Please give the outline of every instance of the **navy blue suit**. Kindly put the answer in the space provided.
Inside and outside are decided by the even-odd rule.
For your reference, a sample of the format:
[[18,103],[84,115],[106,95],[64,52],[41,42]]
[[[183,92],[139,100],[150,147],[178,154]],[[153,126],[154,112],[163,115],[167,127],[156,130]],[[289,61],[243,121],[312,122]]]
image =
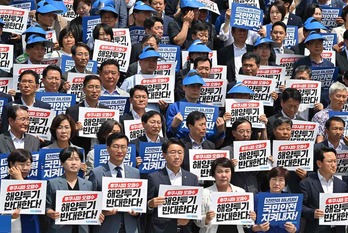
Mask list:
[[294,14],[290,13],[289,14],[287,25],[295,26],[299,26],[297,27],[299,28],[303,27],[302,19],[298,16]]

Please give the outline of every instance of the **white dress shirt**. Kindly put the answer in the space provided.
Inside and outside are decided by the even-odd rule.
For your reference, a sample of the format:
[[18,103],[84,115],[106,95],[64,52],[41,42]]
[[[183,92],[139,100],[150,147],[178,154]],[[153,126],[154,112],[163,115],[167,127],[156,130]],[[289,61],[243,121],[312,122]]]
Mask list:
[[[109,161],[108,160],[109,169],[110,167],[111,174],[113,178],[117,178],[117,172],[115,168],[118,167],[117,166],[113,164]],[[121,170],[122,178],[125,178],[125,172],[124,165],[122,162],[122,164],[118,166],[119,168],[120,166]]]
[[172,171],[166,166],[166,167],[168,174],[171,184],[171,185],[182,186],[182,174],[181,167],[178,173],[176,174]]

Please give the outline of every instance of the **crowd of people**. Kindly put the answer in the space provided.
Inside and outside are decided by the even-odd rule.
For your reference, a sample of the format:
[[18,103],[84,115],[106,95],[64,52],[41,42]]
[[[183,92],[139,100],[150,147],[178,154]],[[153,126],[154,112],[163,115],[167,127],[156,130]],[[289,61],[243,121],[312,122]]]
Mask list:
[[[341,117],[330,116],[329,111],[344,111],[348,96],[348,38],[347,1],[337,0],[304,0],[246,1],[264,11],[264,24],[256,31],[229,26],[233,16],[227,0],[215,0],[221,15],[209,11],[203,4],[195,0],[151,0],[147,1],[123,0],[74,0],[72,8],[76,15],[75,19],[69,21],[61,15],[68,10],[62,1],[42,0],[36,3],[36,10],[30,12],[31,24],[23,35],[2,31],[7,24],[0,18],[0,43],[14,45],[14,55],[13,60],[15,64],[43,64],[46,58],[71,56],[75,66],[66,72],[56,64],[47,64],[41,75],[30,69],[20,73],[18,80],[19,94],[14,90],[0,94],[0,98],[6,99],[1,116],[0,154],[8,154],[8,175],[2,179],[26,180],[33,161],[32,153],[44,148],[61,148],[59,158],[65,174],[47,181],[46,216],[21,214],[20,208],[12,213],[12,233],[61,232],[177,233],[266,232],[330,232],[341,233],[346,232],[345,226],[329,226],[319,225],[319,218],[324,217],[324,211],[319,208],[319,193],[343,193],[348,192],[346,176],[336,176],[337,164],[337,151],[348,149],[348,135],[344,135],[346,123]],[[277,66],[276,57],[280,54],[296,54],[304,56],[293,64],[291,79],[311,80],[313,67],[338,67],[338,74],[328,89],[322,92],[321,99],[310,108],[301,105],[302,94],[298,89],[281,87],[279,92],[268,93],[274,101],[274,105],[264,107],[264,114],[258,116],[264,129],[253,128],[251,122],[242,117],[231,123],[233,127],[225,127],[232,118],[232,114],[221,107],[213,131],[207,131],[207,115],[198,111],[192,111],[185,119],[180,110],[180,103],[200,104],[201,91],[210,75],[214,63],[226,66],[227,88],[226,98],[251,100],[254,93],[250,88],[236,81],[237,74],[257,76],[260,66]],[[99,217],[101,226],[75,225],[56,225],[55,220],[61,216],[56,210],[56,190],[67,190],[102,191],[102,177],[148,179],[147,213],[104,211]],[[302,217],[300,226],[288,221],[283,226],[274,226],[267,222],[251,225],[211,225],[215,213],[211,209],[211,196],[213,192],[242,192],[299,193],[303,194]],[[317,122],[319,127],[312,157],[315,171],[307,171],[300,167],[293,171],[274,166],[270,171],[234,172],[238,157],[234,156],[233,143],[240,141],[263,140],[291,140],[293,120]],[[50,105],[36,98],[36,92],[66,93],[72,86],[67,80],[68,73],[86,74],[82,89],[84,96],[81,101],[55,117],[50,127],[51,141],[46,141],[27,133],[30,120],[27,107],[51,109]],[[136,74],[154,75],[162,55],[158,49],[165,44],[177,45],[181,50],[189,52],[187,60],[175,75],[175,103],[160,100],[156,103],[148,103],[150,93],[147,87],[136,83]],[[165,203],[165,198],[158,195],[160,184],[187,186],[204,186],[201,219],[197,220],[160,218],[157,207]],[[131,46],[129,67],[127,72],[120,72],[120,66],[116,58],[103,61],[95,74],[87,66],[92,57],[95,40],[114,42],[113,28],[127,28],[140,27],[146,32],[143,38]],[[83,107],[108,109],[98,101],[101,96],[127,96],[131,105],[130,111],[125,113],[117,120],[107,120],[100,127],[95,139],[78,136],[78,132],[84,128],[79,119],[79,109]],[[231,159],[223,158],[216,159],[211,165],[210,174],[214,179],[213,183],[198,181],[197,176],[190,172],[189,149],[218,149],[230,151]],[[161,143],[165,167],[145,176],[139,173],[138,167],[143,163],[140,148],[142,142]],[[340,8],[343,14],[336,18],[337,28],[327,28],[322,23],[322,9],[326,7]],[[93,15],[100,15],[101,23],[95,26],[91,38],[84,44],[82,18]],[[145,133],[132,141],[125,134],[124,127],[127,120],[140,120]],[[332,48],[335,54],[333,62],[323,57],[325,33],[334,33],[338,40]],[[110,157],[106,164],[94,168],[95,152],[93,147],[97,144],[105,144]],[[286,48],[283,43],[287,36],[287,29],[289,25],[298,27],[298,44]],[[131,167],[123,163],[130,143],[136,146],[136,167]],[[57,43],[53,43],[46,38],[47,32],[55,31]],[[12,71],[0,70],[0,77],[14,77]],[[0,8],[11,4],[10,0],[0,0]],[[214,62],[209,55],[214,49],[218,54]],[[256,210],[249,213],[251,219],[256,220]],[[83,178],[78,176],[80,169],[83,173]],[[23,50],[22,35],[26,43]]]

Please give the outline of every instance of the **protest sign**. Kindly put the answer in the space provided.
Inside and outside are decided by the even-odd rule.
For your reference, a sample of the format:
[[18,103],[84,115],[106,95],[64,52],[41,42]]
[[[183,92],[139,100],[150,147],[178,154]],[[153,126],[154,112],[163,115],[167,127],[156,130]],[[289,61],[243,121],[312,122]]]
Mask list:
[[312,73],[311,80],[316,81],[320,81],[321,83],[321,88],[328,89],[330,87],[332,83],[336,82],[338,74],[338,67],[312,67]]
[[[12,0],[10,6],[18,8],[25,9],[30,11],[31,10],[36,10],[36,5],[34,0]],[[29,21],[30,23],[32,19],[29,15],[28,25],[29,23]]]
[[227,80],[227,66],[223,65],[216,65],[218,66],[214,66],[211,68],[210,77],[208,78],[212,79],[225,80]]
[[292,120],[292,124],[291,135],[290,141],[315,141],[318,133],[319,124],[317,122],[313,122],[296,120]]
[[63,0],[63,2],[67,9],[67,10],[68,11],[61,15],[68,21],[70,21],[78,17],[78,15],[74,12],[73,5],[74,0]]
[[130,141],[135,139],[139,137],[144,135],[145,133],[144,128],[140,119],[138,120],[124,120],[124,126],[125,134],[129,139]]
[[305,57],[303,55],[291,54],[277,54],[275,63],[278,65],[279,65],[286,68],[286,72],[285,76],[286,78],[290,78],[292,76],[293,70],[293,64],[301,58]]
[[243,28],[248,30],[252,30],[258,32],[263,22],[263,11],[259,8],[252,6],[244,4],[232,3],[231,9],[231,13],[230,26],[232,27]]
[[321,35],[325,38],[324,42],[323,40],[324,50],[331,51],[333,50],[333,46],[338,43],[337,40],[337,34],[333,33],[321,33]]
[[35,96],[35,98],[43,102],[50,104],[52,110],[56,111],[56,115],[61,114],[65,114],[67,108],[68,108],[75,105],[76,103],[76,95],[72,94],[61,93],[41,92],[37,92]]
[[233,159],[237,159],[238,163],[235,168],[235,172],[258,171],[264,171],[271,170],[272,164],[270,160],[268,159],[271,155],[270,140],[260,140],[258,141],[233,141]]
[[168,103],[174,103],[174,94],[175,80],[175,76],[155,75],[146,75],[136,74],[135,77],[135,85],[142,85],[146,86],[149,94],[148,97],[148,103],[158,103],[160,99]]
[[308,171],[313,171],[313,167],[314,161],[313,162],[314,148],[314,141],[303,142],[301,141],[293,141],[273,140],[273,148],[272,152],[274,162],[273,165],[274,167],[278,166],[283,167],[290,171],[294,171],[299,168]]
[[158,217],[163,218],[186,219],[201,219],[201,213],[202,199],[203,187],[187,186],[183,186],[165,185],[161,184],[159,187],[159,191],[158,196],[166,198],[163,205],[158,206]]
[[198,101],[203,104],[208,104],[220,107],[224,107],[226,95],[227,81],[228,80],[226,80],[225,80],[203,79],[206,84],[206,85],[202,86],[200,96]]
[[[298,28],[297,26],[287,25],[286,32],[287,35],[284,41],[283,42],[283,46],[287,48],[289,48],[298,44],[299,41],[298,36]],[[278,56],[278,55],[279,54],[275,55]]]
[[286,222],[290,222],[294,224],[298,230],[300,227],[300,223],[302,207],[303,194],[271,193],[258,193],[257,196],[257,217],[256,224],[260,224],[266,222],[270,222],[270,226],[278,226],[283,227]]
[[0,117],[2,114],[4,106],[8,103],[8,99],[6,98],[0,98]]
[[[171,76],[175,75],[175,70],[176,66],[175,62],[169,61],[158,61],[157,63],[157,67],[154,73],[154,74],[159,75]],[[140,65],[138,62],[138,70],[141,70]]]
[[251,96],[253,100],[262,101],[264,106],[273,106],[274,102],[274,101],[271,95],[272,92],[275,92],[276,82],[276,80],[271,78],[263,78],[251,76],[243,75],[236,75],[236,81],[238,82],[242,82],[244,85],[249,87],[255,93]]
[[1,180],[0,199],[0,213],[7,214],[12,214],[16,209],[20,209],[20,214],[36,214],[44,215],[46,211],[45,209],[46,203],[46,193],[47,181],[35,180],[24,180],[6,179]]
[[143,38],[146,34],[144,27],[138,26],[130,26],[129,29],[129,31],[131,39],[131,43],[134,44],[139,43],[141,42]]
[[59,153],[60,153],[62,149],[40,149],[39,154],[40,152],[39,161],[39,166],[40,170],[39,171],[39,175],[40,179],[45,180],[61,176],[64,172],[63,166],[61,164],[59,157]]
[[[37,152],[31,152],[33,160],[32,165],[31,163],[31,168],[30,172],[26,178],[32,180],[40,179],[39,174],[38,176],[39,168],[38,170],[39,164],[38,166],[39,160],[39,153]],[[8,162],[7,160],[8,154],[0,154],[0,180],[7,176],[8,174]]]
[[348,195],[345,193],[319,193],[319,209],[323,211],[324,211],[324,216],[320,218],[319,219],[319,225],[339,226],[339,225],[343,226],[348,225]]
[[[109,152],[108,154],[106,144],[97,144],[95,145],[94,146],[94,167],[97,167],[103,164],[106,164],[109,160]],[[129,144],[128,147],[127,153],[122,163],[132,167],[136,167],[136,146],[133,144]]]
[[129,29],[127,28],[112,28],[113,32],[113,42],[117,44],[126,46],[130,47],[132,46],[130,36]]
[[163,34],[160,42],[160,44],[166,44],[164,45],[170,44],[170,40],[169,36],[164,34],[164,36]]
[[341,119],[345,122],[345,126],[343,135],[348,135],[348,112],[343,112],[333,111],[329,110],[329,118],[334,117],[332,116],[343,118]]
[[205,9],[215,13],[215,14],[220,15],[220,13],[217,3],[214,2],[209,0],[196,0],[199,2],[205,5],[204,7],[200,7],[199,9]]
[[[47,40],[53,43],[58,43],[57,38],[56,31],[54,30],[48,30],[50,31],[45,31],[47,32],[46,37]],[[51,57],[52,56],[53,48],[45,47],[45,55],[46,59],[47,57]]]
[[11,89],[13,89],[13,78],[9,77],[3,77],[5,78],[0,78],[0,92],[5,93],[9,93],[7,92]]
[[[61,57],[61,69],[63,73],[69,71],[75,67],[75,62],[72,58],[71,56],[63,55]],[[93,74],[97,73],[97,62],[93,60],[89,60],[87,64],[86,69],[87,70],[93,73]]]
[[336,18],[341,17],[342,8],[336,8],[324,5],[320,5],[322,13],[322,18],[321,23],[326,27],[330,29],[331,28],[337,27]]
[[5,71],[9,73],[11,72],[11,69],[13,66],[14,49],[13,45],[7,44],[1,44],[0,47],[0,69]]
[[118,110],[120,116],[124,115],[124,114],[129,112],[130,108],[129,96],[100,96],[98,100],[100,102],[98,103],[108,107],[110,109]]
[[324,50],[321,55],[323,56],[321,57],[326,59],[332,63],[333,63],[334,66],[336,66],[336,51],[332,50],[330,51]]
[[335,174],[338,175],[347,176],[348,170],[348,150],[336,150],[337,154],[336,156],[337,160],[337,169]]
[[245,193],[223,192],[213,192],[211,196],[211,205],[210,210],[213,210],[215,212],[215,216],[210,223],[213,225],[253,225],[254,221],[250,217],[250,211],[254,211],[254,193]]
[[28,107],[29,123],[29,125],[27,133],[31,134],[40,138],[47,140],[51,140],[51,134],[50,129],[53,120],[56,115],[56,112],[52,110],[45,109],[32,107]]
[[83,127],[79,132],[79,136],[82,137],[93,138],[97,138],[96,134],[100,128],[101,124],[110,119],[114,120],[119,121],[119,112],[120,111],[116,110],[97,108],[83,107],[79,107],[79,112],[78,121],[82,123]]
[[166,163],[166,161],[163,157],[162,147],[162,143],[141,142],[139,144],[139,154],[142,159],[142,162],[140,166],[139,164],[139,172],[142,173],[151,173],[155,171],[159,170],[165,167]]
[[216,160],[214,159],[221,158],[226,158],[230,159],[230,151],[228,150],[211,150],[193,149],[189,149],[189,154],[190,172],[194,174],[198,177],[198,180],[205,180],[212,181],[216,180],[210,175],[211,165],[211,163]]
[[69,90],[66,92],[69,94],[75,95],[76,97],[76,102],[79,102],[85,98],[85,95],[83,91],[83,82],[85,78],[88,74],[84,74],[78,73],[68,72],[67,79],[71,86]]
[[216,121],[218,117],[218,114],[219,110],[217,106],[212,106],[200,104],[191,103],[187,102],[181,102],[180,100],[179,105],[179,110],[183,117],[183,121],[179,127],[182,129],[179,129],[183,132],[189,133],[189,131],[186,125],[186,119],[189,114],[194,111],[198,111],[204,113],[206,117],[207,125],[207,134],[214,134],[214,130]]
[[180,46],[167,44],[160,44],[158,50],[158,52],[165,61],[177,62],[176,63],[176,69],[177,73],[180,69],[181,67],[181,59]]
[[15,7],[2,5],[0,11],[0,18],[4,21],[5,25],[3,27],[3,31],[6,32],[17,34],[21,34],[27,29],[27,25],[29,14],[29,10],[16,8]]
[[112,42],[103,41],[99,40],[95,40],[94,48],[93,53],[93,60],[97,61],[98,62],[98,66],[105,61],[111,59],[115,59],[118,63],[120,68],[119,71],[123,72],[127,72],[129,64],[130,58],[130,52],[131,48],[126,46],[116,44]]
[[226,112],[230,112],[232,117],[231,120],[227,121],[226,123],[226,127],[232,127],[233,122],[237,120],[237,119],[244,118],[248,120],[252,123],[252,127],[255,128],[265,128],[265,124],[259,120],[260,115],[263,115],[264,113],[263,103],[260,101],[249,100],[239,99],[226,99]]
[[286,71],[285,67],[273,66],[260,66],[259,71],[258,69],[257,76],[259,77],[272,79],[272,78],[276,80],[276,82],[275,91],[279,93],[280,92],[279,87],[280,85],[284,85],[285,81],[285,77]]
[[83,42],[86,43],[91,39],[89,38],[93,38],[93,31],[96,25],[100,24],[101,23],[101,19],[99,15],[95,16],[86,16],[82,17],[82,32]]
[[[229,0],[229,2],[228,6],[231,6],[232,2],[236,3],[245,4],[259,8],[260,8],[260,5],[259,0]],[[264,1],[266,2],[268,0]]]
[[101,223],[99,217],[102,211],[102,192],[92,191],[75,191],[56,190],[56,207],[55,211],[60,212],[60,217],[55,220],[55,225],[100,225]]
[[144,179],[132,179],[120,178],[116,179],[111,177],[102,177],[102,189],[103,197],[102,210],[112,210],[116,208],[118,212],[126,212],[133,211],[139,213],[147,213],[147,193],[148,181]]
[[288,79],[286,82],[286,88],[293,88],[298,90],[301,94],[301,106],[304,106],[310,108],[314,108],[315,103],[320,103],[321,91],[321,89],[322,83],[318,81],[304,80],[292,79]]

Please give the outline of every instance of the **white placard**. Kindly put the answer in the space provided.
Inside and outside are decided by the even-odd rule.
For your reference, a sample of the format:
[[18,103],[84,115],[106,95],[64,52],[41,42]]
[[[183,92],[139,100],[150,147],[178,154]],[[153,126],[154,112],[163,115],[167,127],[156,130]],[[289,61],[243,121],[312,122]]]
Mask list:
[[347,207],[348,205],[348,194],[346,193],[320,193],[319,196],[319,209],[323,211],[324,211],[324,217],[319,218],[319,225],[338,225],[343,226],[348,225]]

